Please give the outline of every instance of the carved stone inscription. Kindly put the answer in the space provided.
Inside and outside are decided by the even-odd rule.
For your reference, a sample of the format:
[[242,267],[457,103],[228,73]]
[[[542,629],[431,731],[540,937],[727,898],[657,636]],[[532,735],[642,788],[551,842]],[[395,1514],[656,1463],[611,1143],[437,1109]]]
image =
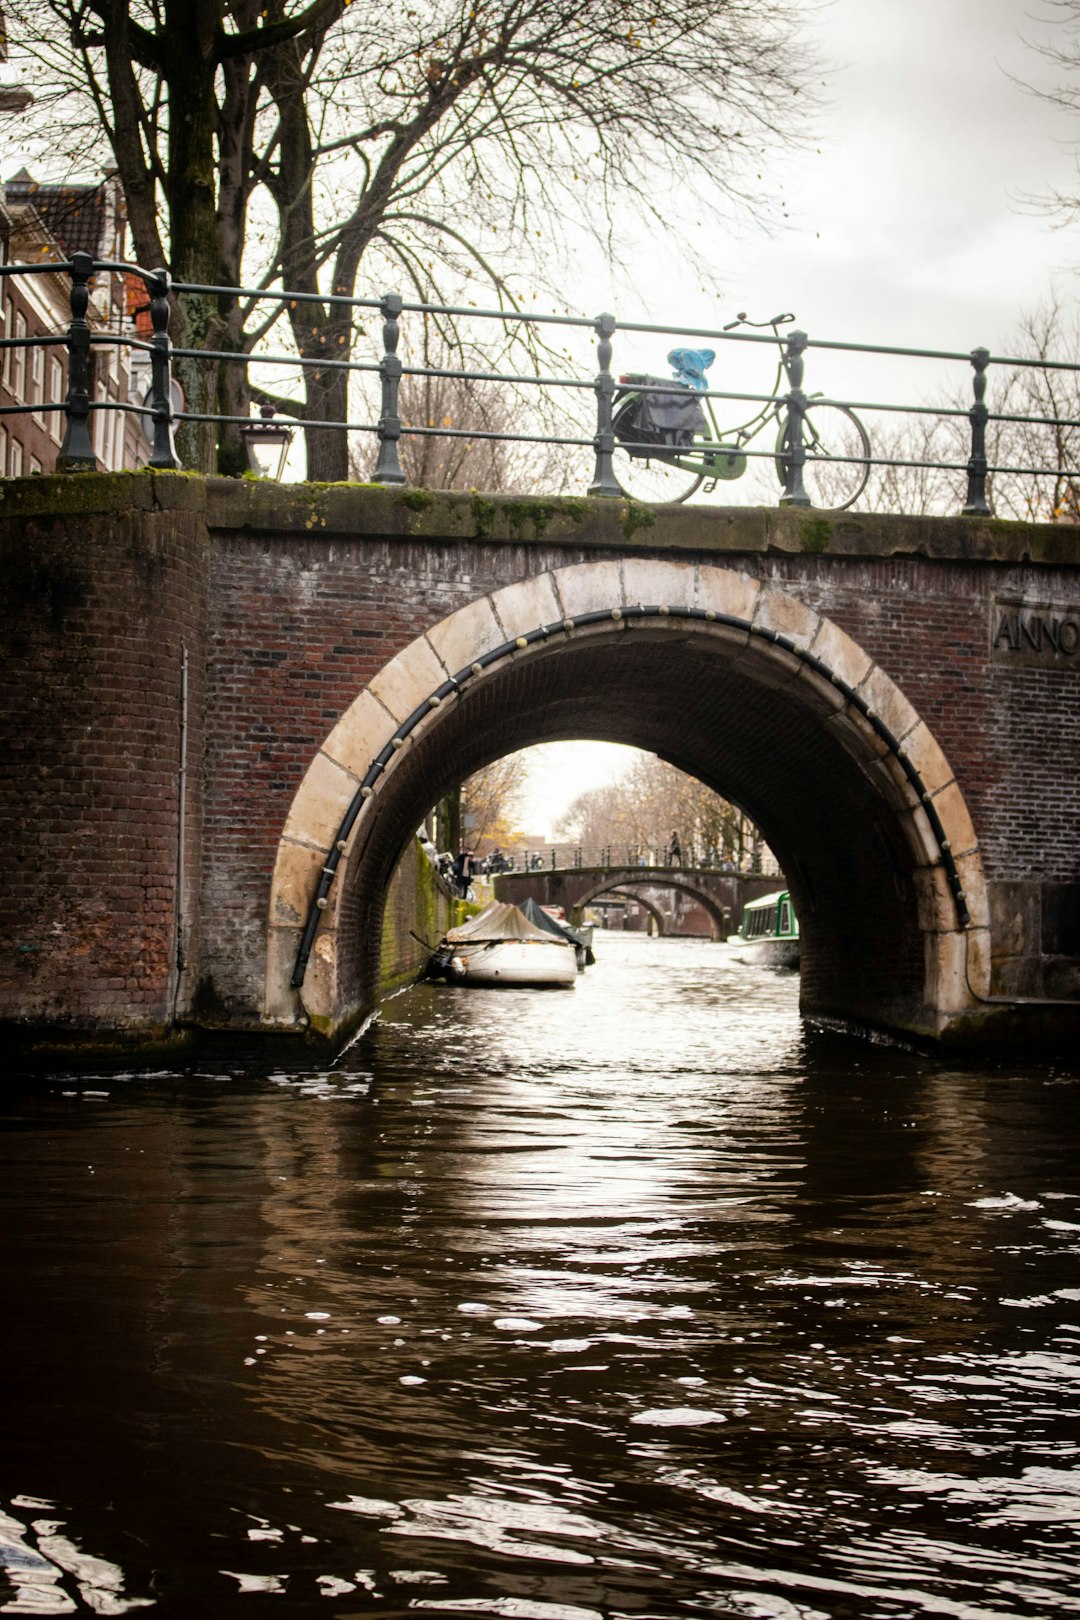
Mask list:
[[995,663],[1006,663],[1018,667],[1048,667],[1080,669],[1080,605],[1042,605],[1013,600],[997,599],[992,628],[992,658]]

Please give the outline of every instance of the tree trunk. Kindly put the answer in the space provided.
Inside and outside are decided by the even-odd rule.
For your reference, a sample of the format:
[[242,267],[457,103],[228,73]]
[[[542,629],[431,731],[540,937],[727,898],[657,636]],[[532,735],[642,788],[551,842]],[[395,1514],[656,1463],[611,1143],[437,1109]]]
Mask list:
[[[167,0],[166,23],[171,44],[165,65],[171,114],[168,143],[167,193],[172,235],[172,270],[174,281],[218,285],[222,280],[216,209],[215,131],[217,118],[214,43],[222,12],[221,0]],[[214,296],[204,294],[186,294],[180,296],[181,342],[186,349],[212,350],[221,347],[226,332]],[[217,409],[217,364],[196,358],[178,358],[175,366],[189,412],[212,413]],[[214,471],[217,434],[216,423],[197,422],[184,425],[176,441],[184,467],[207,473]]]
[[[308,480],[315,482],[343,482],[349,477],[347,430],[342,426],[328,429],[306,428],[305,435]],[[309,419],[344,423],[348,417],[348,372],[311,369],[306,372],[307,398],[304,414]],[[337,351],[334,357],[347,358],[346,352]]]

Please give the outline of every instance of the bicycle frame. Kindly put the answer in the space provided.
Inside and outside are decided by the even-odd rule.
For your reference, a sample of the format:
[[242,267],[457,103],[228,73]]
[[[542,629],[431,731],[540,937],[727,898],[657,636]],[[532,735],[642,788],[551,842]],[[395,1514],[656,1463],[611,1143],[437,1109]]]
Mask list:
[[[707,441],[699,440],[683,454],[660,446],[641,446],[640,451],[625,445],[630,454],[644,461],[657,460],[705,480],[708,493],[718,481],[728,481],[741,476],[745,470],[745,459],[736,471],[718,470],[714,463],[721,454],[726,458],[739,457],[771,419],[781,423],[786,396],[779,393],[787,362],[785,341],[779,330],[780,325],[793,320],[794,316],[785,314],[764,322],[751,322],[742,314],[735,320],[723,329],[727,332],[741,325],[771,328],[780,351],[771,397],[747,420],[722,430],[717,420],[713,400],[706,392],[699,398],[711,430],[711,438]],[[630,394],[648,391],[647,385],[631,385],[620,389],[615,398],[616,405]]]
[[[712,494],[718,483],[735,481],[747,472],[749,454],[771,463],[781,486],[779,505],[841,511],[853,504],[867,484],[871,465],[871,446],[865,428],[851,408],[817,394],[808,397],[802,389],[806,336],[797,330],[782,336],[779,326],[795,320],[789,313],[753,323],[742,314],[724,329],[725,333],[740,325],[768,327],[775,342],[780,352],[771,395],[758,397],[758,408],[746,418],[724,429],[717,418],[716,398],[747,399],[739,395],[725,395],[643,375],[622,377],[613,415],[618,454],[614,466],[616,482],[631,499],[663,503],[684,501],[703,485]],[[683,402],[693,398],[700,413],[688,433],[657,433],[641,424],[641,401],[651,395],[668,394]],[[770,423],[774,429],[773,443],[764,453],[746,449]],[[669,413],[668,421],[694,421],[694,413]]]

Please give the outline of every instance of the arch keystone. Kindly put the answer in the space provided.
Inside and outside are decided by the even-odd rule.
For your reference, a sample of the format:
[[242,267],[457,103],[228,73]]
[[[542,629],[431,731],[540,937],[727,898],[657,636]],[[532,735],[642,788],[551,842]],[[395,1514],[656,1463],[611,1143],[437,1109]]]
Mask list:
[[628,557],[622,564],[623,600],[626,605],[665,605],[691,608],[696,605],[696,568],[691,564],[676,562],[666,562],[637,557]]

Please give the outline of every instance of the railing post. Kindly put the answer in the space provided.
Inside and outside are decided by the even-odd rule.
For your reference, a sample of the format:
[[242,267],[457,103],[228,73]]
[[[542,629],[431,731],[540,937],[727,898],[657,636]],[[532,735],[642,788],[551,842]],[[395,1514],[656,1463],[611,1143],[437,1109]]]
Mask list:
[[159,268],[151,273],[147,286],[150,297],[150,312],[153,331],[150,342],[151,380],[151,397],[150,412],[153,425],[153,443],[148,465],[153,468],[179,469],[181,465],[173,437],[171,358],[171,341],[168,335],[170,274],[165,268]]
[[785,484],[779,500],[780,505],[808,507],[812,504],[806,491],[803,478],[806,456],[803,426],[807,402],[802,387],[804,372],[803,356],[808,343],[807,333],[794,331],[789,334],[785,348],[784,364],[789,384],[784,442]]
[[96,471],[98,463],[88,426],[90,410],[90,327],[86,317],[89,299],[89,284],[94,262],[92,256],[83,251],[72,254],[71,318],[68,335],[68,383],[66,401],[67,422],[63,442],[56,459],[56,470],[62,472]]
[[614,315],[604,313],[595,319],[594,324],[598,339],[598,372],[595,382],[597,402],[597,431],[594,442],[596,456],[594,477],[588,491],[590,495],[604,497],[621,497],[622,492],[614,476],[612,461],[615,442],[612,424],[614,384],[610,369],[612,354],[611,339],[617,326]]
[[969,413],[971,425],[971,455],[967,465],[968,483],[966,500],[962,510],[964,515],[993,515],[986,493],[987,469],[986,444],[986,428],[989,412],[985,403],[986,381],[986,369],[990,359],[990,352],[984,348],[977,348],[971,352],[971,362],[974,370],[973,381],[974,403]]
[[379,450],[371,481],[382,484],[405,485],[406,479],[400,464],[398,445],[402,428],[397,408],[402,365],[397,353],[400,334],[401,295],[387,292],[379,302],[384,320],[383,330],[384,352],[379,368],[382,388],[381,411],[378,427]]

